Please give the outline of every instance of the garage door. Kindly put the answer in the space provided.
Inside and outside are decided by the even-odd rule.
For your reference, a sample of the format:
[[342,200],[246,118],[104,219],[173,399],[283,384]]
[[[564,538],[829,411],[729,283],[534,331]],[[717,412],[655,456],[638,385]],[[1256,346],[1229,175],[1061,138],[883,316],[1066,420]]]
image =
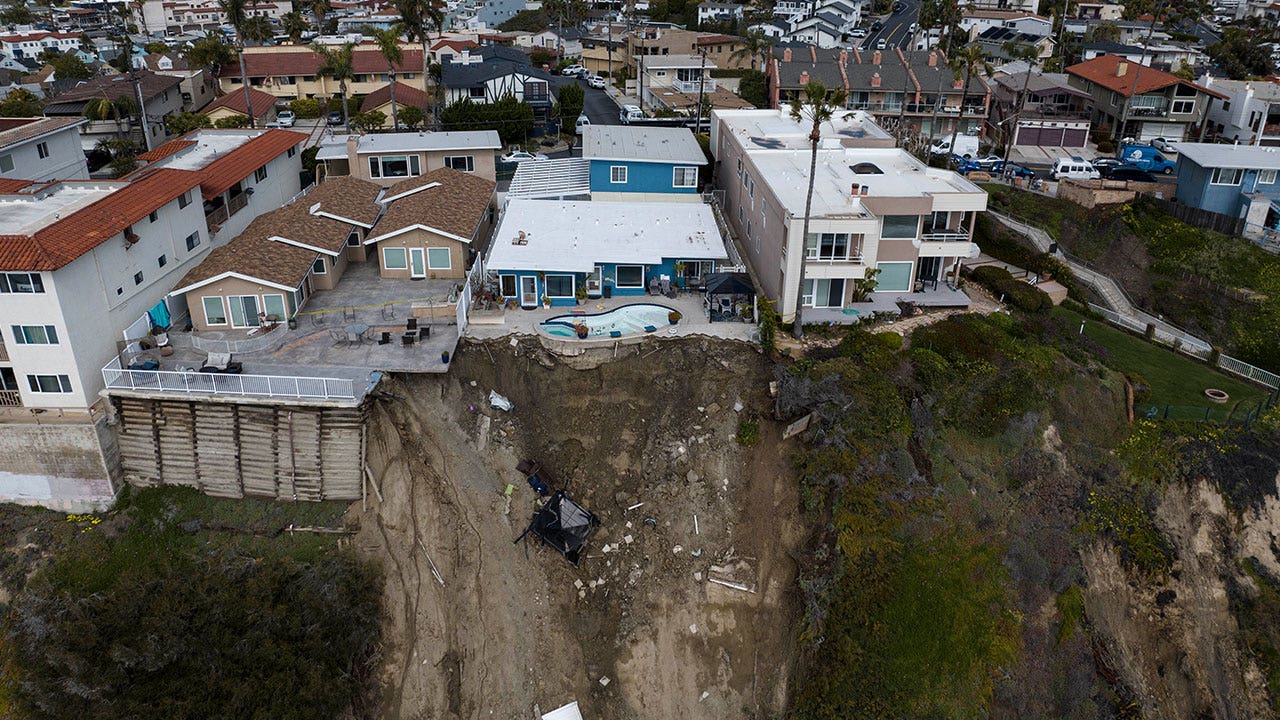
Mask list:
[[1180,123],[1164,123],[1148,122],[1141,124],[1139,138],[1141,140],[1152,140],[1158,138],[1163,138],[1170,141],[1180,141],[1184,139],[1183,136],[1185,126]]
[[1062,147],[1085,147],[1087,139],[1087,130],[1083,129],[1067,129],[1064,133]]
[[1040,134],[1040,140],[1039,145],[1045,147],[1053,147],[1062,146],[1063,142],[1063,128],[1042,128]]
[[1039,145],[1040,129],[1038,128],[1022,126],[1018,128],[1018,132],[1015,144],[1021,146],[1035,146]]

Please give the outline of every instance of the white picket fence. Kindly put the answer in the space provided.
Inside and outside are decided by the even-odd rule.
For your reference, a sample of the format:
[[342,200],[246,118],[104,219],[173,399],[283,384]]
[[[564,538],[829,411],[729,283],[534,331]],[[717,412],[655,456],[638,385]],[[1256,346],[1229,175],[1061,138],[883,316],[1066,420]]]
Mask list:
[[[1217,367],[1273,389],[1280,388],[1280,376],[1226,355],[1219,355]],[[1165,345],[1177,351],[1207,362],[1212,356],[1212,350],[1201,345],[1184,342],[1183,337],[1169,333],[1157,327],[1154,334],[1155,340],[1160,344]],[[1088,307],[1106,318],[1111,323],[1141,334],[1146,334],[1147,326],[1132,318],[1091,303]]]

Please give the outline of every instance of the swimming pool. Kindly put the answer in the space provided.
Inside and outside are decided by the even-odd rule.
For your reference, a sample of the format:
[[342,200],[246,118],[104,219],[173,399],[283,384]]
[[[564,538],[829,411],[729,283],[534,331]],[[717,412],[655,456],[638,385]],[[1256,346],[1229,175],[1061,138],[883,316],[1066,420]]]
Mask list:
[[574,338],[578,336],[574,325],[585,324],[588,329],[588,339],[597,338],[620,337],[645,332],[646,327],[661,329],[670,325],[668,314],[675,309],[664,305],[648,303],[637,303],[622,306],[605,312],[593,314],[568,314],[553,317],[541,323],[542,329],[549,335],[557,337]]

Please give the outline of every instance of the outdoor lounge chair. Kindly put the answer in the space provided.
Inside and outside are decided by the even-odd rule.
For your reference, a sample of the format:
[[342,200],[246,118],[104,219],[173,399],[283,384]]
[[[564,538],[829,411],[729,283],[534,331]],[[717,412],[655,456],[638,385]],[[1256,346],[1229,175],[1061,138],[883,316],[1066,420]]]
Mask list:
[[334,343],[334,346],[347,340],[346,334],[344,330],[336,328],[329,329],[330,336]]
[[391,344],[391,332],[387,331],[381,331],[379,340],[377,341],[379,345]]
[[214,353],[210,352],[207,357],[204,366],[200,367],[200,372],[211,373],[239,374],[243,371],[241,362],[232,362],[232,353]]
[[405,332],[402,336],[402,344],[406,347],[413,346],[417,339],[416,333],[409,332]]

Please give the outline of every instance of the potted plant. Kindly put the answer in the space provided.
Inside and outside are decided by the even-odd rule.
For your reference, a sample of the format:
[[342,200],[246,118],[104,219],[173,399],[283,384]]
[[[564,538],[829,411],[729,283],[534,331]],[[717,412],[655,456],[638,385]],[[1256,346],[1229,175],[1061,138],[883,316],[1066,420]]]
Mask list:
[[679,287],[684,287],[685,282],[684,273],[686,266],[685,261],[679,261],[674,264],[674,271],[676,278],[676,282]]
[[584,303],[587,299],[587,292],[585,282],[577,286],[575,294],[578,304]]
[[584,323],[579,323],[575,325],[575,331],[579,339],[585,339],[588,337],[589,331],[588,327]]
[[541,299],[544,309],[550,309],[551,303],[549,297],[544,294]]
[[677,324],[682,318],[682,314],[678,311],[673,310],[669,312],[668,317],[670,324],[673,325]]

